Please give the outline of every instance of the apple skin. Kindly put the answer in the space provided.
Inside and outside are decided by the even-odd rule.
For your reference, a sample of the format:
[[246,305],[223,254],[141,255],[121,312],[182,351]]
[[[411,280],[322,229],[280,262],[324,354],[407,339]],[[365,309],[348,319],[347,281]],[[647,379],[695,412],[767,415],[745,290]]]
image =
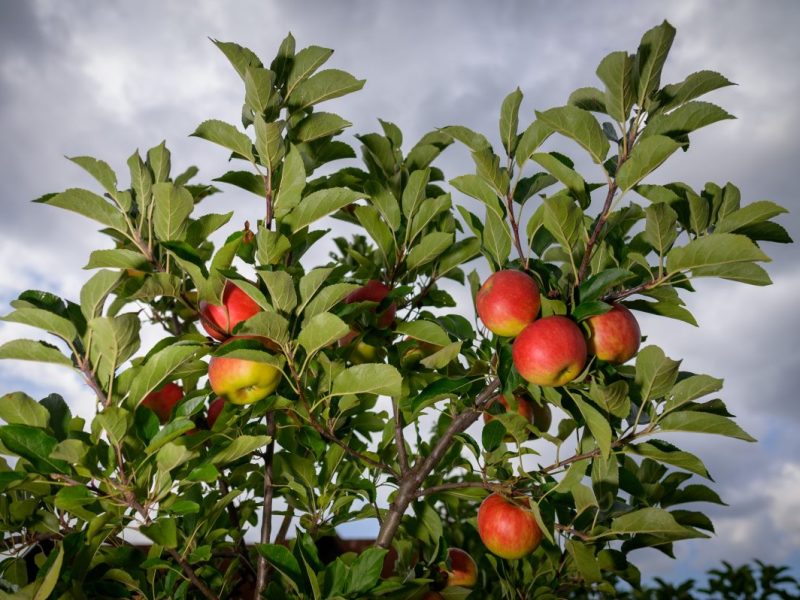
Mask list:
[[233,329],[237,324],[248,319],[263,310],[260,306],[240,288],[230,281],[227,281],[223,290],[222,305],[214,305],[203,301],[199,302],[200,318],[203,327],[210,336],[220,341],[224,341],[230,336]]
[[[344,300],[345,303],[370,302],[380,303],[386,298],[391,290],[388,286],[377,280],[369,280],[365,285],[346,296]],[[396,316],[397,306],[393,301],[385,310],[378,314],[376,324],[379,329],[385,329],[391,326],[394,321]]]
[[585,339],[579,326],[569,318],[559,315],[542,318],[528,325],[513,343],[512,352],[513,363],[519,373],[526,381],[542,386],[561,386],[571,381],[580,374],[587,360],[587,347]]
[[466,552],[457,548],[448,548],[448,559],[452,570],[447,572],[448,577],[447,582],[447,586],[458,586],[470,588],[474,586],[477,582],[478,576],[478,570],[477,565],[472,557]]
[[[209,381],[214,392],[219,396],[235,404],[244,405],[252,403],[267,397],[277,389],[282,375],[279,369],[268,363],[253,361],[237,358],[230,358],[223,356],[216,356],[211,358],[208,371]],[[235,337],[229,341],[243,338]]]
[[225,399],[221,397],[218,397],[210,403],[207,413],[206,419],[209,429],[213,428],[213,427],[224,407]]
[[[533,552],[540,544],[542,537],[542,533],[532,512],[520,505],[520,500],[513,502],[498,494],[494,493],[484,499],[478,511],[477,526],[480,537],[487,549],[497,556],[507,559],[519,559]],[[529,505],[529,501],[525,499],[521,503]]]
[[628,308],[620,304],[614,304],[612,309],[608,312],[590,317],[586,322],[589,333],[587,341],[588,352],[601,360],[617,365],[623,364],[637,354],[641,340],[641,332],[638,322]]
[[[540,405],[524,396],[519,394],[514,395],[517,404],[516,413],[525,418],[538,429],[544,433],[548,431],[552,422],[552,412],[548,405]],[[509,403],[501,393],[488,405],[491,406],[496,401],[503,406],[505,411],[509,411]],[[485,423],[490,422],[495,416],[489,412],[485,410],[483,417]],[[530,431],[529,438],[537,437],[534,433]],[[513,436],[505,436],[509,438],[513,440]]]
[[[375,346],[366,343],[362,340],[355,344],[350,351],[348,357],[351,362],[355,365],[367,363],[373,363],[378,361],[380,357],[380,350]],[[340,347],[344,347],[352,343],[358,337],[359,332],[351,327],[351,331],[337,342]]]
[[533,278],[519,270],[502,270],[496,272],[486,280],[476,295],[476,307],[478,315],[486,327],[496,335],[511,337],[517,336],[527,325],[536,319],[541,303],[538,285]]
[[443,596],[437,592],[433,591],[429,591],[420,599],[423,600],[444,600]]
[[154,412],[158,417],[161,424],[168,422],[174,407],[183,397],[183,391],[181,387],[173,382],[169,382],[158,390],[152,392],[145,397],[141,404]]

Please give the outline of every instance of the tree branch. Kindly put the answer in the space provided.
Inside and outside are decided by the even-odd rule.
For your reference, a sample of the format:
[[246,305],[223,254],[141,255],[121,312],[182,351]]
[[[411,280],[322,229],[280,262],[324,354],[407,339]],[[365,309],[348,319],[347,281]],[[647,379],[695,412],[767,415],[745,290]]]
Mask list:
[[[265,458],[264,477],[264,504],[262,510],[262,518],[260,543],[269,545],[271,536],[272,506],[274,489],[272,483],[276,425],[274,411],[269,411],[266,416],[267,426],[267,434],[270,438]],[[268,581],[268,565],[265,557],[259,555],[258,562],[256,587],[253,598],[257,600],[261,597],[262,591],[266,588]]]
[[392,398],[392,404],[394,413],[395,427],[395,442],[397,447],[398,461],[401,475],[405,475],[409,469],[408,458],[404,440],[402,414],[399,408],[397,399]]

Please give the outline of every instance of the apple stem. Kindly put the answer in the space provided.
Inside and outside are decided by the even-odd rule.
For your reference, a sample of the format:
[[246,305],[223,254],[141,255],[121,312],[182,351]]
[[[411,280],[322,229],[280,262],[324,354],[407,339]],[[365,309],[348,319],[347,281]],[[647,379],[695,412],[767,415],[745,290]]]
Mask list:
[[[262,510],[262,516],[260,544],[269,544],[271,535],[272,507],[274,488],[272,484],[273,476],[273,461],[275,442],[276,423],[274,411],[269,411],[266,416],[267,434],[270,438],[265,457],[264,474],[264,502]],[[257,570],[257,579],[253,599],[258,600],[261,596],[262,591],[266,588],[269,578],[268,565],[265,557],[259,555]]]

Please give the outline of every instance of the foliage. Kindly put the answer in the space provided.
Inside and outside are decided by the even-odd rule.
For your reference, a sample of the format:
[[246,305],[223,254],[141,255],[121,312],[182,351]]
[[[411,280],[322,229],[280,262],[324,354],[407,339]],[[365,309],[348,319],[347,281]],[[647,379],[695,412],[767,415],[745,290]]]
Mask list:
[[[380,131],[358,135],[362,166],[333,167],[357,155],[340,137],[350,123],[318,105],[360,89],[364,82],[338,69],[321,69],[333,51],[315,46],[297,50],[290,34],[269,65],[238,44],[214,41],[238,74],[245,93],[240,126],[214,119],[201,123],[193,134],[229,152],[232,169],[207,184],[193,183],[197,169],[176,173],[165,143],[129,157],[130,184],[99,159],[72,157],[96,182],[93,190],[71,189],[36,200],[98,221],[113,247],[92,251],[86,268],[94,271],[75,300],[42,291],[23,291],[4,320],[37,327],[48,339],[15,340],[0,347],[0,358],[54,363],[79,372],[97,397],[97,415],[87,424],[56,394],[38,401],[19,391],[0,398],[0,451],[13,459],[0,463],[0,520],[7,556],[0,567],[1,598],[243,597],[257,587],[269,598],[416,598],[438,585],[448,546],[465,547],[479,562],[478,598],[552,597],[589,584],[611,594],[611,577],[639,586],[634,550],[650,546],[672,556],[673,543],[713,533],[712,521],[686,503],[720,502],[701,459],[669,442],[671,432],[715,434],[751,441],[716,395],[722,381],[689,371],[653,344],[642,349],[633,363],[617,367],[593,360],[577,380],[561,388],[526,387],[534,400],[554,407],[558,422],[554,432],[540,432],[515,415],[500,415],[478,440],[467,432],[498,391],[508,395],[525,385],[511,364],[510,340],[491,336],[472,320],[466,303],[480,283],[474,260],[486,260],[491,269],[522,268],[538,280],[545,314],[568,314],[580,322],[622,300],[631,309],[696,324],[683,299],[700,276],[756,285],[769,285],[763,242],[790,242],[784,228],[771,220],[785,209],[767,200],[744,204],[734,184],[653,183],[652,173],[677,150],[688,151],[694,131],[731,115],[698,97],[731,83],[715,72],[698,71],[677,84],[661,85],[661,71],[675,31],[667,22],[647,32],[636,53],[613,52],[597,68],[603,88],[580,88],[565,105],[538,112],[530,124],[520,112],[522,92],[516,89],[501,104],[498,146],[464,126],[447,126],[429,133],[408,148],[397,125],[380,120]],[[504,562],[484,552],[474,528],[477,504],[491,490],[528,496],[546,539],[530,558]],[[277,392],[246,407],[227,404],[212,428],[207,426],[204,408],[213,397],[207,381],[207,356],[223,355],[270,363],[283,372]],[[220,346],[197,329],[200,303],[219,304],[226,281],[234,282],[264,309],[233,332],[269,339],[271,351],[250,343]],[[357,555],[323,556],[318,547],[339,525],[377,517],[381,525],[375,546]],[[243,228],[234,231],[232,212],[200,212],[227,185],[256,197]],[[186,395],[163,426],[141,401],[168,382],[180,382]],[[454,142],[469,149],[476,171],[448,179],[434,160]],[[571,139],[605,181],[587,180],[569,156],[545,149],[549,138]],[[369,280],[383,281],[392,291],[380,303],[344,301]],[[141,346],[143,320],[161,327],[165,336],[151,348]],[[350,239],[335,237],[329,260],[322,258],[337,221],[358,232]],[[394,302],[398,320],[386,329],[376,321]],[[406,358],[424,343],[435,349],[417,362]],[[376,350],[366,362],[352,351],[357,343]],[[131,532],[138,529],[150,545],[131,545]],[[464,598],[470,591],[448,587],[446,598]],[[261,520],[260,543],[246,546]],[[352,329],[357,339],[339,344]],[[283,518],[274,531],[271,515]]]

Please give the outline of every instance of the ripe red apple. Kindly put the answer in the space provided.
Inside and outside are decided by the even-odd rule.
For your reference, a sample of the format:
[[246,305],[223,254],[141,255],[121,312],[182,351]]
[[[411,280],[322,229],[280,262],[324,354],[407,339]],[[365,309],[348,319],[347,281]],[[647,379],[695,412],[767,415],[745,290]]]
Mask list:
[[512,349],[513,363],[519,373],[526,381],[542,386],[561,386],[571,381],[580,374],[586,362],[587,356],[586,342],[581,330],[576,323],[564,316],[549,316],[536,321],[527,326],[515,340]]
[[201,323],[208,334],[215,339],[222,341],[227,339],[236,325],[262,311],[260,306],[240,288],[231,281],[227,281],[223,290],[222,305],[213,305],[201,300],[199,304]]
[[586,322],[589,332],[587,343],[589,353],[597,356],[597,358],[616,365],[624,363],[637,354],[641,340],[641,332],[638,322],[628,308],[620,304],[615,304],[612,309],[608,312],[590,317]]
[[[369,280],[365,285],[349,294],[344,300],[345,303],[370,302],[380,303],[385,299],[391,290],[388,286],[377,280]],[[377,315],[376,324],[378,328],[383,329],[390,327],[394,321],[396,315],[397,307],[396,303],[392,302],[387,308]]]
[[[212,389],[216,394],[235,404],[249,404],[269,396],[278,386],[282,374],[279,369],[268,363],[247,360],[222,356],[216,356],[211,358],[208,371],[209,379]],[[234,336],[230,341],[243,338]]]
[[535,550],[541,542],[542,532],[529,508],[529,501],[525,499],[516,499],[512,501],[495,492],[484,499],[478,511],[477,522],[478,533],[487,549],[501,558],[512,559],[522,558]]
[[[552,422],[552,413],[548,405],[540,405],[523,395],[519,394],[514,394],[517,406],[515,412],[526,419],[543,433],[548,431]],[[490,402],[489,407],[495,405],[495,402],[503,407],[503,412],[510,410],[509,403],[501,393]],[[495,417],[492,413],[485,411],[483,416],[485,424],[489,422]],[[530,437],[535,437],[531,431]]]
[[213,427],[224,407],[225,399],[221,397],[218,397],[210,403],[207,413],[206,419],[209,429]]
[[457,548],[448,548],[448,560],[452,569],[447,572],[448,577],[447,582],[447,586],[473,587],[477,583],[478,573],[477,565],[472,557],[466,552]]
[[540,306],[540,295],[538,286],[533,278],[519,270],[500,270],[491,275],[481,287],[476,296],[476,307],[478,315],[486,327],[497,335],[513,337],[517,335],[530,323],[536,319]]
[[147,395],[142,402],[144,406],[155,412],[162,424],[166,423],[170,419],[171,413],[176,404],[183,398],[183,391],[181,387],[174,382],[170,382]]

